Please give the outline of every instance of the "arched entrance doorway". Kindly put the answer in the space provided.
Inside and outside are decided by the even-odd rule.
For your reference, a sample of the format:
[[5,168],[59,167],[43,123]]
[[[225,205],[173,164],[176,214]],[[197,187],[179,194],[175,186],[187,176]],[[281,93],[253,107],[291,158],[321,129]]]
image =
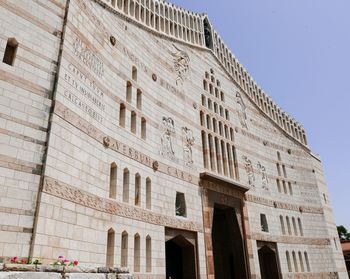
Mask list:
[[277,258],[276,249],[272,249],[274,248],[269,246],[271,245],[263,245],[258,251],[259,260],[261,277],[263,279],[278,279],[280,278],[279,273],[278,262]]
[[179,235],[167,241],[165,246],[166,254],[166,279],[196,279],[197,275],[196,268],[197,268],[196,261],[196,247],[182,235]]
[[239,226],[236,213],[234,208],[221,205],[215,204],[214,209],[212,231],[212,239],[215,275],[215,279],[243,279],[247,278],[245,263],[243,240]]

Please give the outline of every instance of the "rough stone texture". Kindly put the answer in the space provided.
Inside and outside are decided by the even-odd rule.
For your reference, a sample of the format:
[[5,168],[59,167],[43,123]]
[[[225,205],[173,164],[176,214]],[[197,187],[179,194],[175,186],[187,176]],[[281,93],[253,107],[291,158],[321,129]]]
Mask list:
[[[69,11],[65,0],[28,0],[16,1],[0,0],[0,62],[8,40],[14,37],[19,44],[13,66],[0,63],[0,189],[0,260],[8,261],[11,256],[27,257],[31,246],[34,256],[50,264],[60,255],[79,260],[79,268],[65,268],[68,278],[105,278],[109,268],[104,275],[91,266],[106,266],[108,230],[114,232],[113,266],[121,266],[122,235],[127,234],[127,255],[124,260],[138,279],[159,279],[165,276],[165,228],[195,232],[200,278],[213,278],[213,260],[211,254],[212,196],[219,204],[235,207],[241,230],[245,232],[246,248],[252,278],[260,278],[258,251],[261,242],[276,242],[281,273],[287,278],[333,278],[337,271],[340,279],[347,278],[320,159],[309,150],[303,128],[282,111],[258,88],[238,62],[213,35],[214,51],[207,50],[202,26],[182,34],[182,23],[165,25],[157,30],[139,17],[124,14],[128,10],[110,4],[130,1],[70,0]],[[303,258],[304,272],[289,271],[286,254],[294,251],[308,254],[310,271]],[[185,194],[187,217],[175,216],[176,192]],[[134,238],[140,238],[140,252],[139,269],[134,266]],[[261,232],[260,214],[265,214],[269,232]],[[63,267],[41,266],[46,272],[63,272]],[[146,261],[146,239],[151,241],[151,261]],[[113,278],[129,278],[129,273],[107,275]],[[210,150],[210,137],[221,143]],[[129,173],[129,188],[123,180],[124,173]],[[202,16],[190,14],[189,19],[205,20]],[[116,176],[111,180],[111,166],[116,166]],[[38,278],[46,278],[53,273],[37,273]],[[28,276],[33,273],[11,273],[15,276]],[[204,174],[216,179],[208,181],[200,177]],[[62,56],[59,51],[63,32]],[[241,189],[249,189],[245,195]]]
[[62,275],[58,273],[49,273],[21,272],[23,273],[17,272],[1,272],[0,274],[0,278],[3,279],[62,279]]

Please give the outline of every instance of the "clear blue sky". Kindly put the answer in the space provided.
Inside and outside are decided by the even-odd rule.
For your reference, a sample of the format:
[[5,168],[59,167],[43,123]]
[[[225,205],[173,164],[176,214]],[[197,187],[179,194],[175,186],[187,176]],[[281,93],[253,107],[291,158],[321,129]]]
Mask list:
[[258,83],[283,109],[303,124],[306,130],[310,146],[313,151],[321,156],[337,224],[343,224],[350,230],[350,122],[350,0],[246,0],[242,1],[234,0],[171,0],[170,2],[193,11],[208,13],[209,17],[215,28],[235,55]]

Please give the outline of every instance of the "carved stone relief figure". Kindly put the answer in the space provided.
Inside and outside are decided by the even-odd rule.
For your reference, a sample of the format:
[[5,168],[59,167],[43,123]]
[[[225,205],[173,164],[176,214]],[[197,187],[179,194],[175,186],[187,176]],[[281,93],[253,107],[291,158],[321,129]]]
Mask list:
[[162,128],[163,130],[161,138],[161,153],[162,155],[171,159],[174,159],[175,155],[172,144],[172,135],[175,134],[175,128],[173,119],[169,117],[163,117],[162,120]]
[[245,168],[248,178],[248,184],[253,187],[255,187],[255,177],[253,167],[251,160],[247,159],[249,158],[245,156],[242,156],[242,157],[245,162]]
[[174,69],[178,76],[177,75],[176,83],[177,85],[181,84],[181,86],[186,79],[188,75],[189,71],[189,65],[190,59],[187,53],[180,49],[174,45],[173,45],[176,50],[176,51],[172,53],[174,64]]
[[238,111],[238,116],[241,124],[243,128],[249,129],[248,128],[246,120],[247,121],[246,107],[244,103],[243,99],[240,93],[238,91],[236,94],[236,101],[239,106]]
[[268,179],[265,166],[261,165],[260,161],[259,163],[258,161],[257,167],[259,170],[259,172],[261,176],[262,188],[266,190],[269,190],[268,185]]
[[184,162],[186,166],[192,166],[193,164],[192,151],[192,147],[195,141],[192,130],[191,130],[186,127],[182,127],[183,139],[183,154]]

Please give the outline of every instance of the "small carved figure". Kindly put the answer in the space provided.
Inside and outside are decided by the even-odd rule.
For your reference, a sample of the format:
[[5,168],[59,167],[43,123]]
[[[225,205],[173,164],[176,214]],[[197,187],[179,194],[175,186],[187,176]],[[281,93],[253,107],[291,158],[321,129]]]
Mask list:
[[190,59],[187,53],[180,49],[174,45],[173,45],[176,50],[176,52],[172,53],[174,64],[174,69],[177,73],[178,75],[176,81],[176,85],[183,84],[183,83],[187,77],[189,70],[189,65]]
[[249,129],[248,128],[246,120],[247,121],[246,107],[244,103],[243,99],[240,93],[238,91],[236,94],[236,101],[239,106],[238,112],[238,116],[241,124],[243,128]]
[[173,119],[169,117],[163,117],[162,120],[163,132],[161,138],[161,154],[172,159],[174,158],[174,153],[172,144],[172,140],[171,138],[172,134],[175,134],[175,130],[174,123]]
[[183,137],[183,142],[184,146],[183,149],[183,153],[184,161],[186,166],[192,166],[193,164],[192,151],[192,147],[195,141],[192,130],[191,130],[186,127],[182,127]]
[[243,160],[245,160],[245,168],[248,178],[248,184],[253,187],[255,187],[255,178],[253,166],[251,160],[249,160],[246,156],[242,156]]
[[266,190],[269,190],[268,185],[268,179],[265,166],[264,166],[260,164],[262,163],[258,162],[257,166],[259,170],[261,176],[262,182],[262,188]]

